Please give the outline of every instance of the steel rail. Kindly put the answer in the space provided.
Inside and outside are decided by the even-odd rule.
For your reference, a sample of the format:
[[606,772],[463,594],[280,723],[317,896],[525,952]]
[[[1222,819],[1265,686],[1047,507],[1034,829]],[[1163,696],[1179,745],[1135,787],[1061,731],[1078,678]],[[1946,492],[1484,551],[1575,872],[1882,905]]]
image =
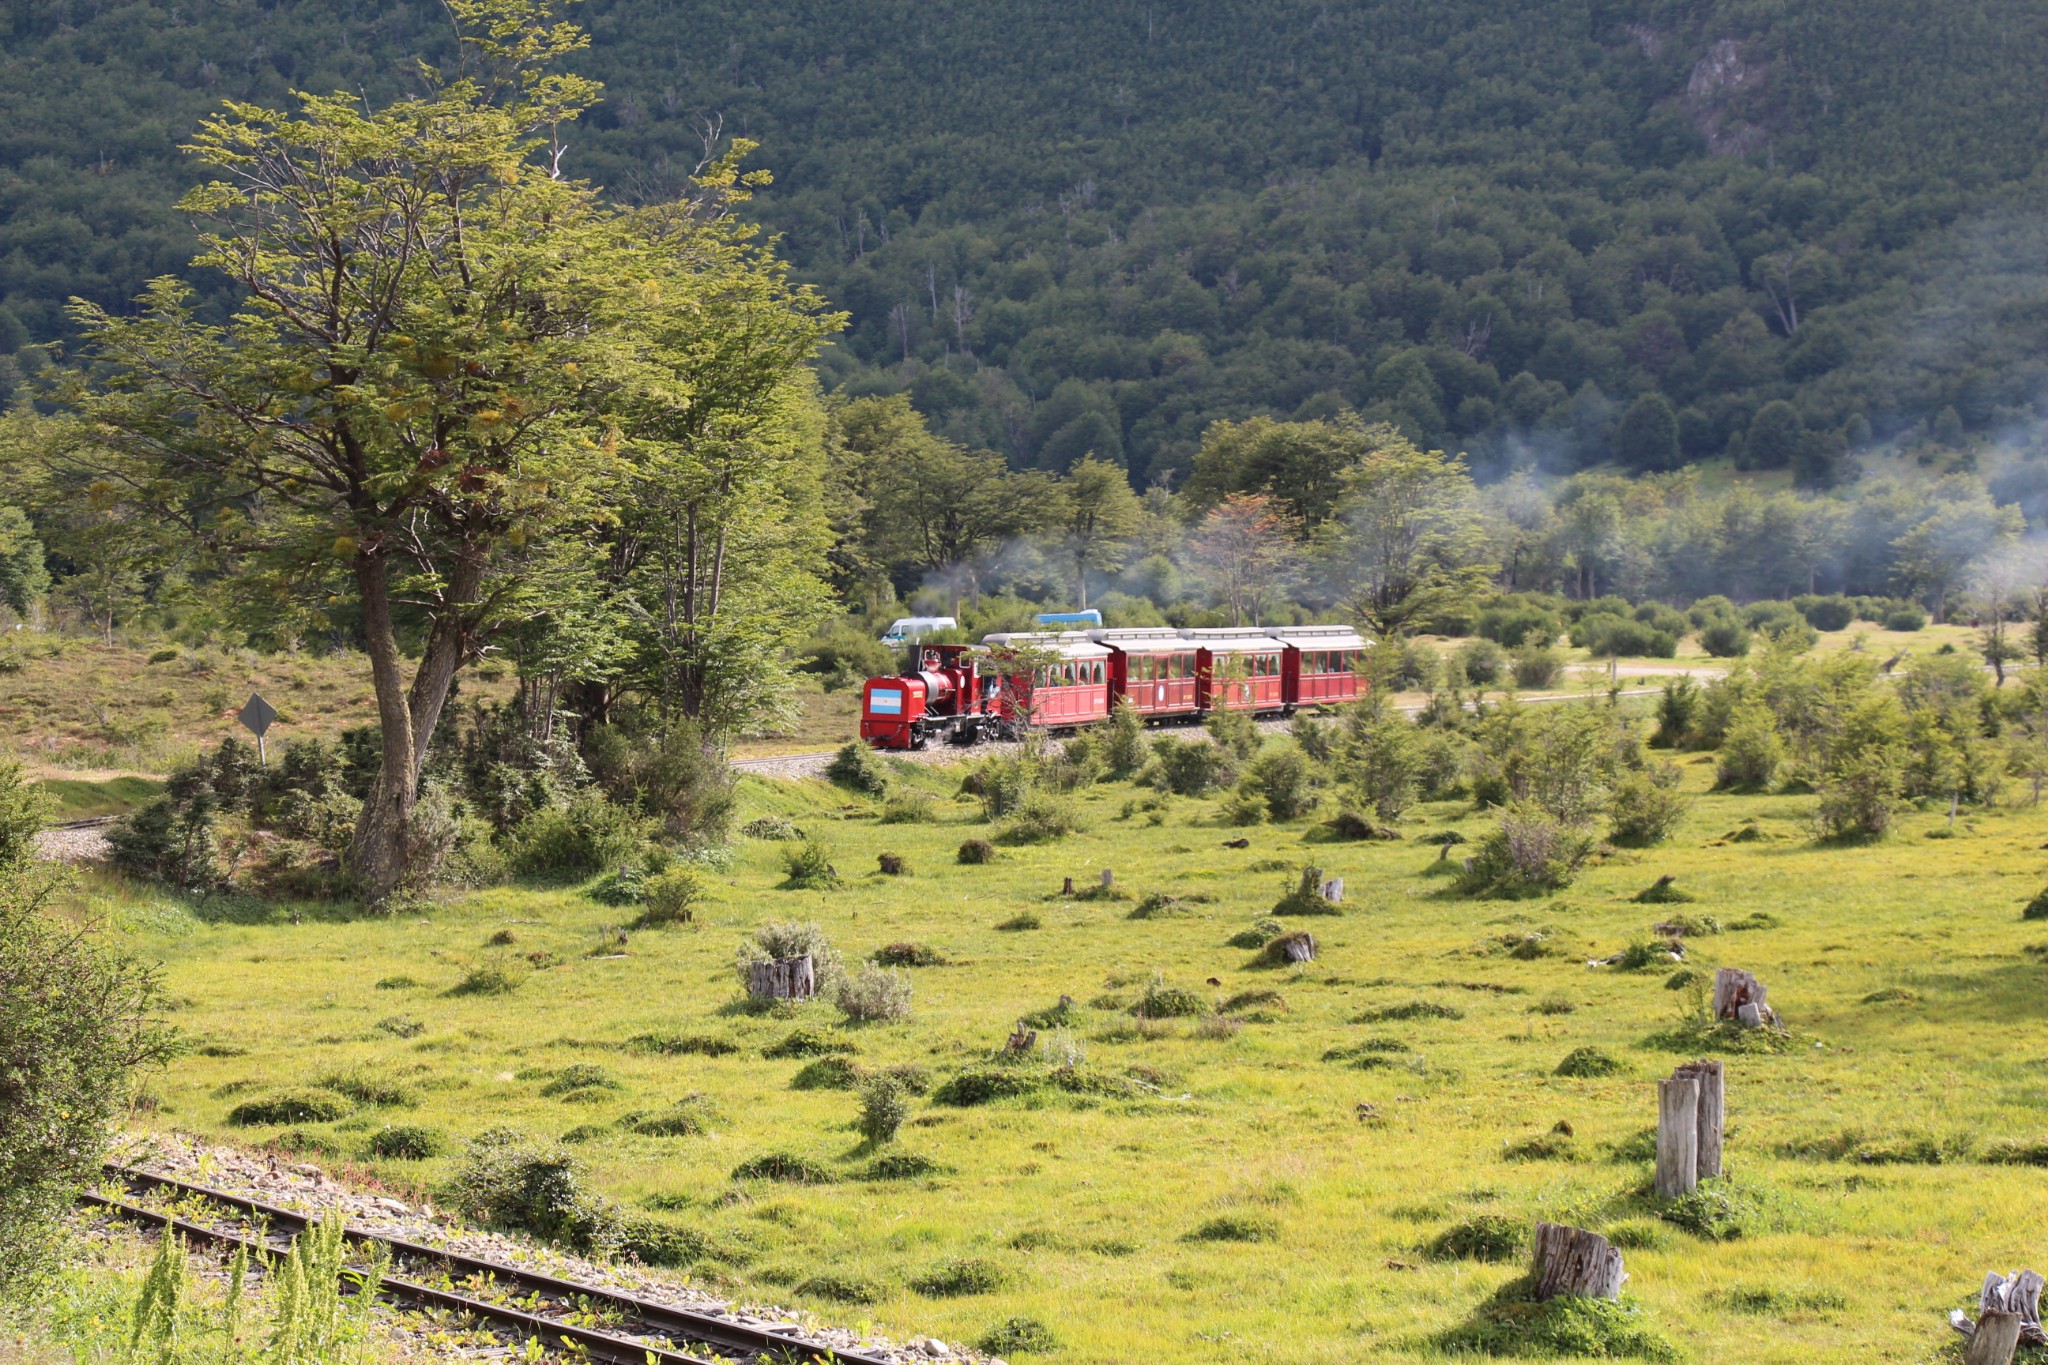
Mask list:
[[[648,1300],[623,1291],[584,1284],[543,1272],[393,1237],[345,1228],[346,1240],[361,1247],[388,1247],[396,1260],[437,1263],[455,1278],[474,1276],[493,1279],[521,1292],[588,1302],[591,1306],[612,1309],[661,1335],[744,1356],[826,1360],[854,1365],[888,1365],[880,1356],[834,1348],[806,1340],[800,1333],[746,1324],[714,1314]],[[395,1296],[469,1312],[544,1338],[551,1335],[575,1341],[575,1348],[623,1365],[711,1365],[700,1357],[648,1345],[611,1333],[571,1326],[518,1309],[387,1276],[386,1289]],[[131,1188],[199,1199],[276,1227],[302,1231],[313,1225],[316,1216],[254,1199],[110,1163],[106,1176]],[[259,1244],[93,1193],[84,1193],[80,1201],[218,1243],[261,1248]]]

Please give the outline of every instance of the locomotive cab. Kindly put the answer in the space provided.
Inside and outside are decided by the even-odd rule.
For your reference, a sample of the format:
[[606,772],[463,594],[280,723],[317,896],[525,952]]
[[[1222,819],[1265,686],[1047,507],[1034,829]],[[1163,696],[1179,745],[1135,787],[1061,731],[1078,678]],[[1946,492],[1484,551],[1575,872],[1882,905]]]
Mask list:
[[984,677],[979,665],[979,650],[964,644],[923,646],[917,650],[912,669],[900,675],[867,680],[863,690],[859,736],[874,747],[899,750],[922,748],[935,737],[959,743],[974,743],[996,704],[995,678]]

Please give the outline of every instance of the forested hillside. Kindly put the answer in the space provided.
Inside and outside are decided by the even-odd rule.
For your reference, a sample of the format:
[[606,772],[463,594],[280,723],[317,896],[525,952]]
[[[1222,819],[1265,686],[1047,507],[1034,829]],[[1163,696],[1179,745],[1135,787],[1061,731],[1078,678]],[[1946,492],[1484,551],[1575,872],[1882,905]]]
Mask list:
[[[2048,16],[2022,0],[1722,0],[1525,0],[1027,3],[589,2],[576,11],[594,41],[576,65],[607,83],[606,101],[571,136],[565,166],[634,201],[673,193],[702,155],[706,121],[753,140],[777,184],[751,206],[853,323],[825,363],[829,379],[857,393],[907,390],[942,433],[1029,465],[1063,469],[1089,450],[1127,464],[1137,482],[1188,471],[1203,428],[1220,417],[1323,415],[1348,406],[1500,470],[1532,454],[1560,470],[1610,459],[1648,469],[1725,453],[1824,482],[1846,449],[1916,427],[1990,432],[2027,419],[2048,372],[2038,173],[2048,108]],[[446,18],[429,2],[122,4],[16,2],[0,31],[0,387],[42,361],[27,345],[64,338],[67,295],[117,307],[192,254],[170,202],[195,173],[174,148],[221,98],[278,99],[288,87],[388,95],[411,87],[413,59],[449,49]],[[1779,398],[1795,405],[1753,434],[1759,412]]]

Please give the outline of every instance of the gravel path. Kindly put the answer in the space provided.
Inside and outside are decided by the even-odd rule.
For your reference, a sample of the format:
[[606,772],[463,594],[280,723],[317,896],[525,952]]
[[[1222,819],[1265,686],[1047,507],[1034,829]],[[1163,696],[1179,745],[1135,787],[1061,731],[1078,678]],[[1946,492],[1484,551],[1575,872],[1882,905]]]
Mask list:
[[[544,1271],[591,1286],[610,1289],[748,1325],[797,1329],[826,1346],[875,1354],[904,1365],[938,1359],[1003,1364],[926,1336],[902,1345],[820,1322],[809,1314],[733,1301],[683,1283],[659,1270],[586,1260],[528,1240],[471,1228],[428,1203],[415,1204],[350,1188],[314,1164],[208,1144],[184,1135],[151,1135],[125,1140],[111,1156],[123,1165],[306,1212],[338,1211],[358,1230]],[[456,1358],[507,1359],[506,1342],[493,1339],[452,1348]],[[393,1318],[401,1337],[412,1333],[403,1314]],[[429,1346],[424,1325],[415,1345]]]
[[44,829],[36,834],[36,855],[47,860],[70,862],[104,861],[109,855],[105,824]]

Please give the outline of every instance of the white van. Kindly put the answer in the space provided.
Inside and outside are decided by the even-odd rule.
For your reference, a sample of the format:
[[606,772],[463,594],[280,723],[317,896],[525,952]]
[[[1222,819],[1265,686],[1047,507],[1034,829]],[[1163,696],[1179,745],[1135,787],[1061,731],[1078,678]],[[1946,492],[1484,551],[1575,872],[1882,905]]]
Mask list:
[[944,630],[956,629],[958,625],[956,618],[947,617],[909,617],[896,619],[881,638],[881,643],[894,647],[913,642],[928,634]]

